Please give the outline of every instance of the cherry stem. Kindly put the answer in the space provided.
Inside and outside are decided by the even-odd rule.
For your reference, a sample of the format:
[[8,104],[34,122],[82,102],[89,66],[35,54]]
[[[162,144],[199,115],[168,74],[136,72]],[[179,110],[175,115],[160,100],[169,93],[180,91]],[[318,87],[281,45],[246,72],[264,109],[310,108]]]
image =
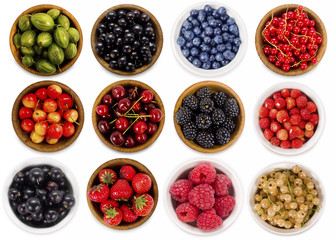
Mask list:
[[132,123],[123,133],[124,136],[126,132],[138,121],[140,117],[138,116]]
[[127,117],[127,115],[133,108],[143,97],[142,95],[132,106],[132,107],[123,115]]
[[113,120],[109,123],[109,125],[114,123],[117,119],[115,119]]

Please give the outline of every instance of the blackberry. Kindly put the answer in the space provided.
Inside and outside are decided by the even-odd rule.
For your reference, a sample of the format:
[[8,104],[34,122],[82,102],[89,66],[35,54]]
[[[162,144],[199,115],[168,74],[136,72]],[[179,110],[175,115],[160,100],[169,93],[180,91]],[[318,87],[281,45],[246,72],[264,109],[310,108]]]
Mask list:
[[222,126],[226,119],[226,117],[223,110],[219,108],[215,109],[212,113],[211,118],[212,116],[212,121],[213,125],[218,126]]
[[205,87],[198,89],[195,94],[198,99],[207,98],[205,97],[210,98],[211,96],[211,90],[209,88]]
[[227,117],[222,126],[226,129],[232,134],[235,130],[236,128],[235,124],[232,119],[228,118]]
[[213,111],[214,107],[214,102],[209,98],[204,98],[200,100],[199,107],[201,112],[210,114]]
[[185,107],[186,107],[194,111],[198,110],[199,102],[197,98],[193,95],[189,95],[185,97],[182,101],[182,106]]
[[204,148],[209,148],[213,147],[215,143],[215,139],[213,134],[211,132],[207,131],[200,131],[195,139],[198,144],[199,145]]
[[191,110],[189,108],[185,107],[180,107],[177,112],[176,115],[176,120],[179,125],[183,125],[187,123],[191,120],[193,114]]
[[227,117],[236,117],[238,116],[240,111],[239,112],[239,107],[237,102],[236,99],[232,98],[231,98],[227,100],[224,105],[224,111]]
[[197,134],[198,131],[196,126],[194,122],[191,121],[187,123],[182,126],[182,132],[185,138],[189,140],[194,140],[196,138]]
[[211,98],[212,98],[213,101],[216,107],[223,108],[224,105],[227,99],[227,97],[224,92],[220,91],[216,91],[218,92],[213,93]]
[[230,140],[230,132],[228,130],[223,127],[221,128],[220,128],[216,131],[215,136],[215,140],[217,144],[222,145],[227,144]]
[[212,124],[211,118],[209,114],[201,113],[196,116],[196,118],[195,123],[197,128],[200,129],[205,130],[203,129],[208,129]]

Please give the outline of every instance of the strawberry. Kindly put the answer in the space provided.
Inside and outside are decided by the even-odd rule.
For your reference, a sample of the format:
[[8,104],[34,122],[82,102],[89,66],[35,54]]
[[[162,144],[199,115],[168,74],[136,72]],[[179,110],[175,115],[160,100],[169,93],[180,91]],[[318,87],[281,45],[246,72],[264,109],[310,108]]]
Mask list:
[[104,169],[100,171],[98,177],[99,175],[99,181],[104,184],[109,185],[109,184],[112,185],[117,181],[117,174],[111,169]]
[[122,210],[123,216],[123,221],[125,222],[132,223],[130,222],[135,222],[137,220],[139,216],[135,214],[133,210],[127,205],[122,205],[120,208],[121,212]]
[[103,219],[104,221],[105,222],[110,225],[113,226],[120,224],[123,218],[123,216],[122,211],[118,208],[110,208],[112,209],[108,209],[104,215]]
[[119,174],[120,178],[124,179],[128,181],[132,181],[132,180],[136,173],[135,169],[131,166],[129,165],[125,165],[121,167],[120,172]]
[[110,191],[110,195],[111,199],[116,200],[128,200],[133,194],[133,190],[129,183],[125,180],[124,179],[120,179],[111,187]]
[[148,215],[151,211],[154,205],[154,201],[151,195],[145,193],[140,195],[138,193],[134,198],[133,205],[132,207],[135,214],[139,216],[144,216]]
[[145,193],[149,191],[152,185],[152,182],[150,177],[146,174],[142,173],[137,173],[132,180],[132,186],[135,192],[139,194]]
[[88,195],[89,199],[95,202],[103,202],[108,199],[109,195],[109,189],[107,185],[105,184],[99,184],[95,186],[94,186],[89,190]]
[[101,203],[100,206],[100,210],[104,213],[106,213],[107,210],[113,208],[119,207],[119,203],[113,200],[109,199],[107,199],[107,200]]

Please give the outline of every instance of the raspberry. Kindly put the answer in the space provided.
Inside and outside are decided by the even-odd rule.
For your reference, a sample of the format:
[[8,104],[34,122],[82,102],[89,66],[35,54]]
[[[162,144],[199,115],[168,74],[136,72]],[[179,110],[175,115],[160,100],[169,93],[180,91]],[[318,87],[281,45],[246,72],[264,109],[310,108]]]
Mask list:
[[176,209],[176,213],[179,220],[183,222],[192,222],[196,221],[197,217],[198,217],[200,212],[198,208],[188,202],[187,202],[180,204]]
[[308,102],[306,107],[310,113],[313,113],[317,111],[317,106],[314,104],[316,103],[314,103],[310,101],[311,102]]
[[289,97],[290,93],[288,89],[285,89],[281,90],[281,95],[284,99],[285,98]]
[[266,129],[270,127],[270,119],[268,118],[261,118],[259,121],[259,125],[261,129]]
[[287,97],[286,100],[286,106],[287,110],[291,110],[292,109],[296,106],[296,102],[295,99],[294,99],[291,97]]
[[294,108],[289,111],[289,114],[290,116],[296,114],[300,114],[300,110],[296,107]]
[[311,116],[309,120],[311,122],[315,125],[317,125],[317,124],[319,120],[319,116],[316,114],[311,114]]
[[285,110],[280,110],[278,113],[276,118],[279,123],[283,123],[289,121],[289,116],[287,111]]
[[270,125],[270,130],[274,132],[274,133],[278,132],[281,128],[281,125],[277,122],[272,122]]
[[264,105],[268,110],[269,110],[273,109],[275,104],[273,99],[268,98],[268,99],[265,100]]
[[210,210],[203,211],[199,216],[196,223],[199,228],[205,231],[212,231],[218,228],[223,224],[223,220],[217,215],[215,209],[208,209]]
[[227,196],[217,197],[215,200],[214,208],[218,216],[223,217],[227,217],[229,216],[231,211],[234,209],[235,203],[235,198],[229,195],[225,195]]
[[262,106],[259,110],[259,117],[264,118],[269,116],[269,110],[264,106]]
[[277,109],[271,109],[269,112],[269,117],[272,119],[276,119],[276,118],[278,111]]
[[288,139],[288,134],[287,130],[283,129],[280,129],[277,133],[277,135],[276,135],[279,140],[283,141]]
[[290,123],[293,125],[298,125],[301,121],[302,118],[301,117],[299,114],[295,114],[291,115],[290,119]]
[[269,129],[265,129],[263,134],[264,134],[265,139],[269,141],[274,135],[274,132]]
[[215,180],[211,185],[213,187],[216,196],[221,196],[228,195],[229,193],[230,187],[232,186],[232,182],[230,178],[227,176],[223,174],[217,174]]
[[293,139],[291,144],[292,148],[298,149],[302,147],[303,143],[303,141],[299,139]]
[[301,91],[297,89],[293,89],[292,91],[291,89],[290,96],[295,99],[302,95]]
[[280,145],[280,141],[277,137],[273,137],[270,139],[270,143],[275,146],[279,146]]
[[189,202],[197,207],[201,210],[205,210],[209,209],[213,207],[215,201],[214,194],[215,192],[211,185],[207,184],[200,184],[192,189],[188,194]]
[[169,193],[171,194],[172,198],[179,202],[186,202],[188,199],[188,195],[192,188],[193,188],[193,183],[186,179],[182,179],[173,183],[170,187]]
[[307,105],[308,101],[307,97],[302,95],[303,96],[299,96],[296,100],[296,105],[300,108],[305,108]]
[[303,120],[308,120],[311,116],[311,115],[307,108],[304,108],[300,110],[300,114]]
[[275,102],[275,107],[280,110],[285,108],[286,106],[286,101],[281,97],[277,98],[276,98],[274,102]]
[[195,168],[191,170],[188,177],[190,181],[194,184],[204,184],[202,183],[210,184],[215,180],[216,174],[216,169],[208,162],[205,162],[198,164]]
[[280,146],[281,148],[285,149],[289,149],[291,146],[291,142],[288,140],[283,140],[285,141],[281,141]]

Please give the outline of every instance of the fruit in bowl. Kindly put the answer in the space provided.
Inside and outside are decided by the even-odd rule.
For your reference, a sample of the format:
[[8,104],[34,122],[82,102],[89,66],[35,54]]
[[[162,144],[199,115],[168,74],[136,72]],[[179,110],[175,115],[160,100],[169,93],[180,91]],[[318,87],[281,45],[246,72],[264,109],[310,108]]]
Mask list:
[[169,192],[174,210],[177,217],[180,221],[193,227],[198,228],[202,231],[207,232],[214,231],[221,227],[224,221],[230,216],[236,205],[235,195],[235,191],[232,185],[231,178],[220,170],[214,167],[212,163],[204,161],[199,163],[194,167],[190,169],[185,169],[186,171],[173,182],[169,187]]
[[150,145],[158,136],[163,127],[164,119],[164,110],[161,100],[154,90],[148,86],[140,82],[132,80],[124,80],[113,84],[104,89],[102,93],[98,97],[94,105],[93,114],[93,122],[97,134],[102,140],[114,149],[121,151],[138,151]]
[[274,92],[271,96],[266,99],[259,110],[259,126],[263,133],[265,139],[270,142],[273,146],[277,146],[284,149],[290,149],[288,148],[298,149],[300,148],[313,137],[318,126],[319,120],[319,113],[316,104],[303,92],[298,89],[291,89],[283,88],[282,90]]

